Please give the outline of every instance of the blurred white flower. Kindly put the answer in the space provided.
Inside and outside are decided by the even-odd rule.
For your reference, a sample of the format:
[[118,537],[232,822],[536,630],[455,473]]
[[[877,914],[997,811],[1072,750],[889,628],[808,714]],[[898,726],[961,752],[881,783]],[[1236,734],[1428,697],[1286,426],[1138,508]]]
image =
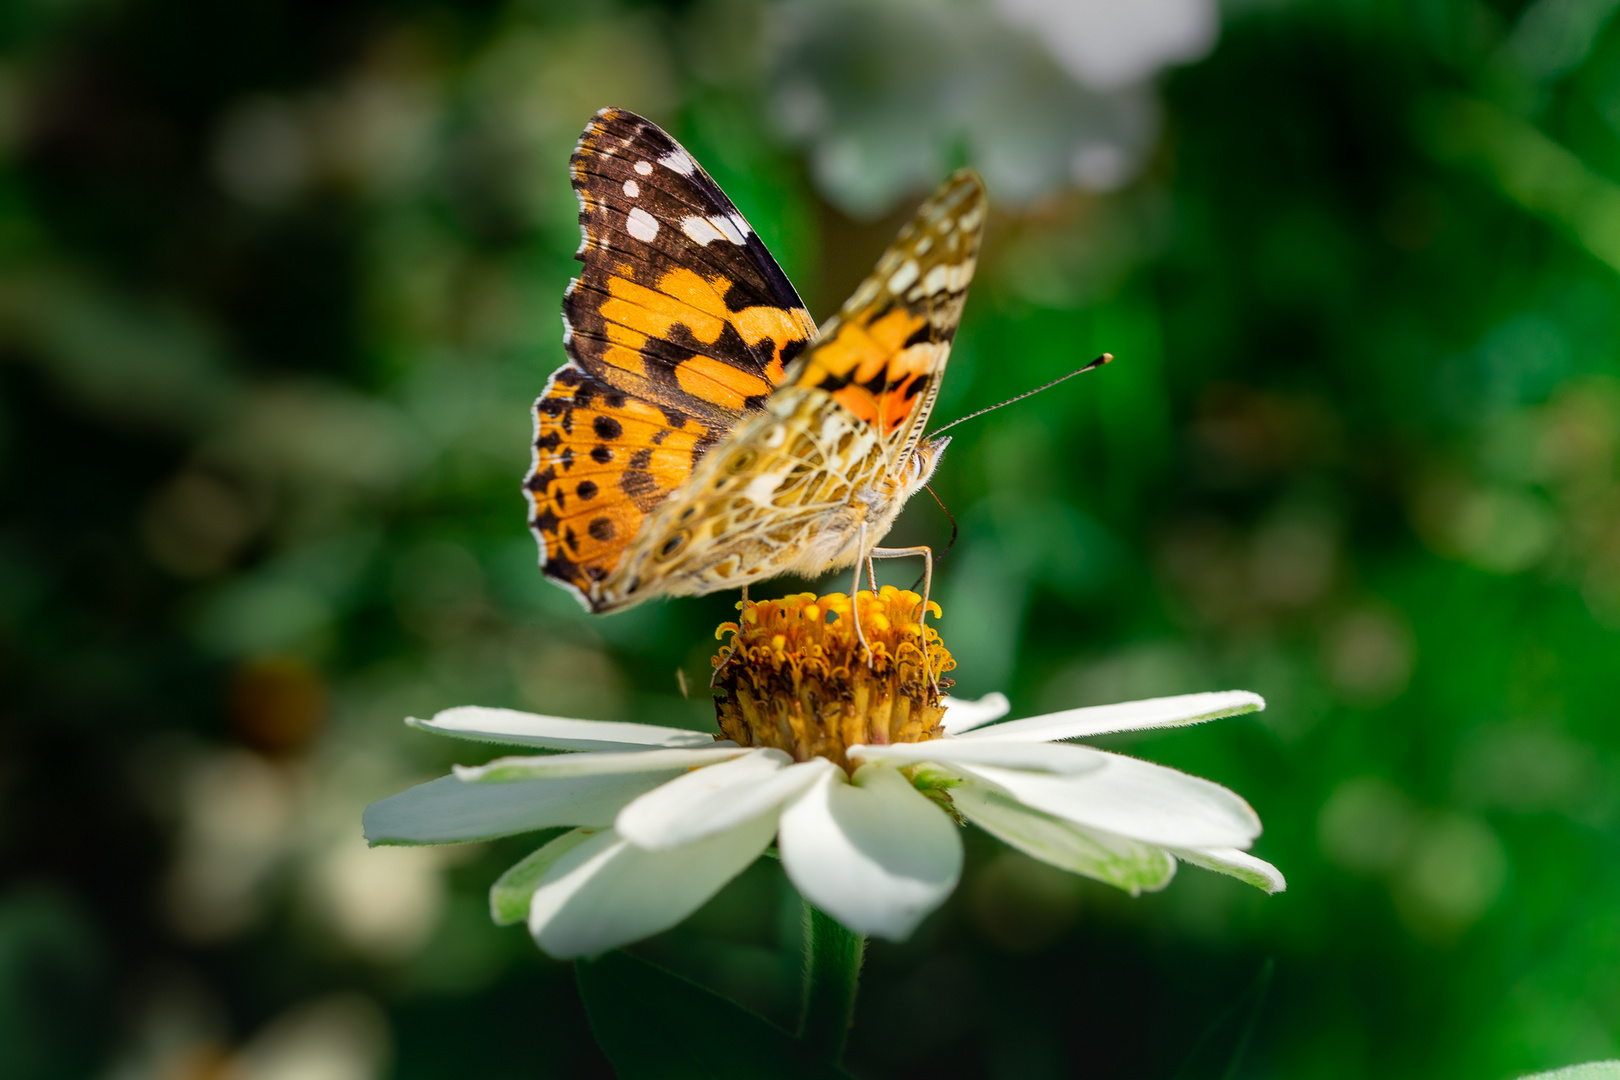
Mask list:
[[460,707],[411,723],[426,730],[479,741],[538,748],[554,753],[502,758],[409,789],[366,808],[365,833],[372,844],[423,844],[483,840],[545,828],[573,826],[508,871],[491,890],[492,914],[501,924],[526,920],[539,946],[557,958],[593,955],[673,927],[776,842],[785,871],[803,897],[857,933],[904,940],[959,882],[963,855],[957,822],[969,821],[1044,862],[1136,893],[1168,885],[1179,859],[1237,877],[1271,893],[1285,888],[1278,870],[1246,852],[1262,828],[1247,802],[1224,787],[1159,765],[1061,741],[1104,733],[1188,724],[1262,709],[1262,698],[1247,692],[1206,693],[1079,709],[992,725],[1008,708],[1000,693],[974,702],[940,699],[921,666],[923,640],[935,675],[954,665],[934,634],[905,617],[921,609],[915,594],[886,588],[879,597],[861,593],[862,621],[875,663],[856,662],[846,596],[802,596],[750,606],[726,660],[721,726],[733,739],[661,726],[557,718],[493,708]]
[[1068,185],[1091,191],[1112,191],[1133,179],[1159,134],[1159,108],[1150,83],[1167,64],[1196,60],[1212,49],[1219,27],[1214,0],[974,0],[946,5],[922,0],[782,0],[767,23],[773,109],[781,130],[807,146],[816,183],[830,201],[857,217],[878,217],[913,189],[931,185],[961,153],[981,171],[997,199],[1016,206]]
[[231,1080],[372,1080],[387,1073],[392,1055],[392,1036],[385,1011],[371,998],[352,993],[341,993],[299,1004],[274,1019],[217,1073]]
[[1151,79],[1166,64],[1200,59],[1212,49],[1218,32],[1218,12],[1214,0],[992,0],[994,10],[1010,24],[1034,31],[1045,48],[1079,84],[1107,91]]
[[166,910],[175,929],[190,940],[210,943],[237,936],[254,926],[263,914],[265,886],[290,849],[296,822],[296,811],[301,777],[295,771],[245,749],[236,749],[203,756],[189,763],[179,786],[179,822],[175,860],[170,868],[165,889]]
[[404,960],[420,950],[438,927],[444,909],[447,890],[439,851],[369,852],[350,835],[343,843],[333,845],[310,866],[306,888],[315,909],[344,942],[366,958],[383,962]]

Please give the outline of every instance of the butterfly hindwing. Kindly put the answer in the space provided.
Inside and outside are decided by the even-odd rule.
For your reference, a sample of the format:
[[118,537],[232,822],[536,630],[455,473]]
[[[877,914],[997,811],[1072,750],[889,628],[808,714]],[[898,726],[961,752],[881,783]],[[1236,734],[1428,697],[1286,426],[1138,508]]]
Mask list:
[[760,407],[814,334],[814,325],[788,280],[734,205],[676,141],[650,122],[622,110],[606,109],[587,125],[571,162],[571,176],[580,204],[582,273],[569,287],[564,304],[566,364],[555,373],[536,405],[533,467],[524,487],[545,573],[574,589],[593,611],[599,608],[599,583],[611,574],[648,514],[689,476],[696,462],[746,415]]

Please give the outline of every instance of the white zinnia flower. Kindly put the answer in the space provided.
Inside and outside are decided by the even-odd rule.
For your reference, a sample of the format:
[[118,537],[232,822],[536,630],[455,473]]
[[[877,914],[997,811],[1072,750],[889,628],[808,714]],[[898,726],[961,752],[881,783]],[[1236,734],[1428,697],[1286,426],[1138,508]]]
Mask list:
[[1000,693],[974,702],[939,698],[932,679],[955,665],[934,634],[910,619],[920,605],[915,594],[885,588],[879,596],[861,593],[861,618],[873,663],[856,662],[846,596],[800,596],[748,606],[722,672],[721,726],[730,739],[669,727],[558,718],[493,708],[459,707],[411,724],[443,735],[563,753],[501,758],[410,789],[367,807],[364,831],[373,845],[476,841],[558,826],[573,826],[506,872],[491,891],[492,912],[499,923],[526,921],[538,945],[557,958],[589,956],[668,929],[687,917],[776,841],[785,872],[805,899],[857,933],[903,940],[957,885],[963,860],[958,820],[971,822],[1039,860],[1135,892],[1164,888],[1180,860],[1234,876],[1271,893],[1285,888],[1280,872],[1247,852],[1262,826],[1245,800],[1218,784],[1137,759],[1062,741],[1114,732],[1191,724],[1264,708],[1261,697],[1242,691],[1196,694],[1079,709],[995,724],[1009,707]]

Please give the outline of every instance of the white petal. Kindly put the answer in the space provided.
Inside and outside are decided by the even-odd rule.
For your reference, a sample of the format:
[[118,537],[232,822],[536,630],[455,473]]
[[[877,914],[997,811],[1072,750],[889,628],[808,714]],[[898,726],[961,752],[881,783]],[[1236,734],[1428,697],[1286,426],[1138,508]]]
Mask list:
[[562,856],[603,830],[580,828],[556,837],[504,872],[490,888],[490,905],[492,921],[500,927],[527,921],[533,893],[545,875]]
[[993,789],[971,781],[950,789],[952,803],[966,818],[1008,844],[1051,865],[1113,885],[1135,895],[1164,888],[1174,876],[1177,863],[1164,848],[1077,826],[1023,805]]
[[465,783],[503,783],[567,777],[694,769],[731,759],[750,752],[731,743],[719,747],[711,743],[707,749],[654,749],[504,757],[480,766],[454,766],[454,775]]
[[441,711],[430,720],[408,719],[407,723],[425,730],[476,741],[564,750],[626,750],[649,747],[700,747],[713,745],[714,738],[706,733],[651,725],[561,718],[497,708],[462,706]]
[[1173,855],[1191,864],[1231,876],[1263,890],[1270,895],[1286,890],[1286,880],[1275,866],[1248,853],[1234,848],[1207,848],[1202,850],[1170,849]]
[[1120,731],[1188,725],[1265,709],[1264,699],[1246,690],[1202,693],[1082,708],[1008,722],[975,731],[964,738],[992,740],[1049,741],[1079,738]]
[[561,825],[609,826],[621,808],[634,798],[678,774],[678,769],[660,772],[575,778],[508,784],[472,784],[448,775],[370,804],[362,814],[365,837],[372,844],[419,844],[483,840]]
[[732,761],[687,773],[637,798],[621,811],[614,825],[621,836],[637,846],[654,851],[679,846],[735,826],[748,819],[765,815],[774,817],[779,808],[837,766],[819,757],[794,766],[790,756],[777,749],[764,749]]
[[633,846],[610,829],[590,838],[564,854],[549,870],[534,893],[529,912],[529,930],[542,949],[558,959],[595,955],[668,929],[692,913],[762,853],[775,832],[775,821],[767,817],[749,820],[735,828],[673,850],[650,852]]
[[1091,748],[1059,744],[1004,742],[947,738],[921,742],[880,745],[855,745],[848,748],[847,755],[853,760],[901,765],[922,762],[981,764],[1039,772],[1076,775],[1102,769],[1107,762],[1103,753]]
[[1078,776],[1053,776],[989,766],[958,764],[953,767],[990,781],[1020,802],[1080,825],[1167,847],[1246,847],[1262,831],[1258,817],[1242,798],[1218,784],[1145,761],[1092,750],[1106,761],[1103,768]]
[[790,879],[805,898],[856,933],[901,940],[954,889],[961,872],[962,849],[957,827],[943,810],[915,790],[897,770],[870,764],[859,769],[850,784],[840,772],[829,773],[782,813],[778,834],[782,863]]
[[969,700],[947,697],[942,700],[947,708],[940,724],[947,735],[957,735],[1005,716],[1010,709],[1010,705],[1005,695],[999,692],[993,692],[977,700]]

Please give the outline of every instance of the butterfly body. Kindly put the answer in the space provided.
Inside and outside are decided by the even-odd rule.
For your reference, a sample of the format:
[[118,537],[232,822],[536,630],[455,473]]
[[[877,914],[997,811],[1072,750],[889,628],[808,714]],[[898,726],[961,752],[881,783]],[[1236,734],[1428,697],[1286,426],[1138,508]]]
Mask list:
[[699,595],[793,573],[810,578],[858,562],[888,533],[908,497],[926,483],[949,440],[922,438],[974,268],[984,211],[983,186],[971,172],[957,173],[927,202],[843,308],[818,332],[787,280],[736,208],[676,142],[650,122],[618,110],[603,110],[587,127],[572,164],[584,238],[579,255],[587,267],[565,296],[565,343],[570,357],[536,403],[535,464],[525,486],[544,571],[596,613],[621,609],[655,596]]

